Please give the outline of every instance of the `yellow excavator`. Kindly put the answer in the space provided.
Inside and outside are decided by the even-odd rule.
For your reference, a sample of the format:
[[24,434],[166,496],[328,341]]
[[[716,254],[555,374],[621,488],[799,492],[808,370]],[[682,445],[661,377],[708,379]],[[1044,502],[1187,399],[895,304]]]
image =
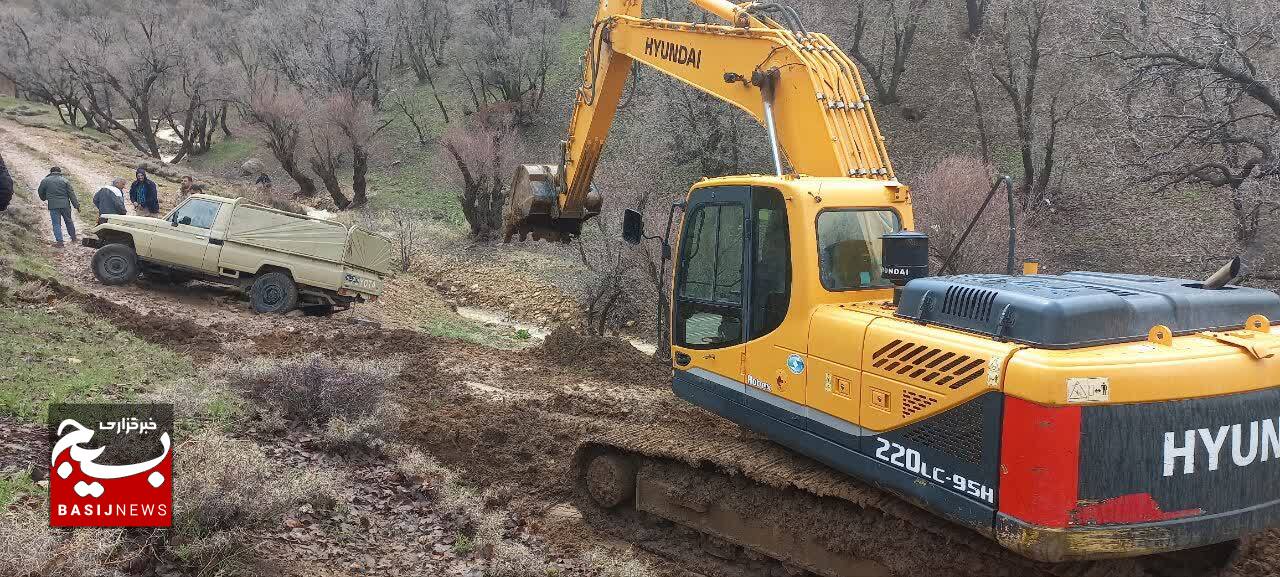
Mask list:
[[[1232,560],[1246,536],[1280,524],[1280,335],[1272,333],[1280,302],[1275,293],[1227,284],[1239,273],[1238,261],[1205,282],[1131,274],[1094,273],[928,276],[927,236],[915,231],[909,190],[897,181],[858,69],[827,36],[806,30],[792,9],[776,4],[691,0],[726,23],[692,24],[643,17],[641,0],[601,0],[585,61],[584,77],[559,165],[525,165],[518,170],[506,216],[506,235],[565,242],[602,209],[604,199],[590,185],[630,68],[640,62],[742,109],[767,127],[776,173],[705,179],[695,184],[680,208],[669,312],[675,395],[739,425],[750,433],[700,436],[653,427],[622,430],[582,443],[571,466],[588,511],[605,515],[644,514],[682,525],[745,556],[834,577],[914,573],[1106,575],[1208,574]],[[644,238],[642,216],[628,210],[622,233],[633,244]]]

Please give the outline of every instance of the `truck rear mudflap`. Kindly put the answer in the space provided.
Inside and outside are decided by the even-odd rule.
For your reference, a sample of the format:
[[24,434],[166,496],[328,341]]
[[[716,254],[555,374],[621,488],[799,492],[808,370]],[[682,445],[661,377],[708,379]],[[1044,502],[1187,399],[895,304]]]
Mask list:
[[1232,540],[1280,523],[1280,390],[1269,389],[1206,398],[1131,404],[1082,406],[1043,406],[1010,396],[1005,397],[1001,450],[1001,472],[996,534],[1002,545],[1041,561],[1065,561],[1137,555],[1192,548]]

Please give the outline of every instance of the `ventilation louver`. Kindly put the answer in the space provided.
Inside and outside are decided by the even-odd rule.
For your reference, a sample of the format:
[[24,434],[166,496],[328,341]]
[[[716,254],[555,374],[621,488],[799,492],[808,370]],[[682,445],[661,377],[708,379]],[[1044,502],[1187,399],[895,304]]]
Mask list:
[[912,416],[916,413],[929,408],[938,402],[936,398],[909,390],[904,390],[902,401],[902,417],[905,418]]
[[985,323],[990,320],[993,305],[998,293],[994,291],[956,285],[947,288],[942,305],[942,313]]
[[896,339],[872,354],[872,367],[894,374],[937,386],[945,386],[951,389],[958,389],[984,375],[986,371],[986,361],[970,356]]

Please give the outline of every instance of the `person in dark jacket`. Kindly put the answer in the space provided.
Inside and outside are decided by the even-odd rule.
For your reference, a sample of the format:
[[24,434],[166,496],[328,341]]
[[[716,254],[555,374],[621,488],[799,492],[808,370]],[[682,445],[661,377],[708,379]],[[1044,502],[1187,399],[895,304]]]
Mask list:
[[14,182],[7,168],[2,156],[0,156],[0,211],[6,210],[12,199],[14,192]]
[[149,179],[144,168],[139,167],[136,172],[136,179],[132,184],[129,191],[130,201],[152,215],[158,214],[159,210],[158,190],[155,182]]
[[125,200],[122,188],[126,183],[125,178],[115,178],[111,185],[100,189],[93,198],[93,203],[97,208],[99,212],[98,225],[106,222],[106,215],[122,215],[126,214]]
[[50,213],[55,241],[55,246],[63,247],[62,224],[65,224],[68,233],[72,242],[78,242],[71,208],[80,209],[79,202],[69,181],[64,177],[60,168],[55,166],[50,169],[50,173],[41,182],[38,188],[38,195],[41,200],[46,202]]

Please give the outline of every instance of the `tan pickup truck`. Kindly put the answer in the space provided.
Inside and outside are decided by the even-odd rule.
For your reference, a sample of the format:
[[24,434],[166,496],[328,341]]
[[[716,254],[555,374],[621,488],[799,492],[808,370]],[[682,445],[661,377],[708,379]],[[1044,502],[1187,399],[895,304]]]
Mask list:
[[190,196],[161,219],[129,215],[107,215],[107,221],[92,230],[96,238],[85,238],[85,244],[97,248],[92,264],[94,275],[105,285],[129,284],[141,273],[180,280],[193,279],[236,286],[248,292],[252,308],[258,313],[284,313],[299,307],[321,314],[349,307],[352,303],[375,301],[382,292],[383,278],[388,272],[392,257],[391,240],[361,228],[270,208],[249,201],[201,194]]

